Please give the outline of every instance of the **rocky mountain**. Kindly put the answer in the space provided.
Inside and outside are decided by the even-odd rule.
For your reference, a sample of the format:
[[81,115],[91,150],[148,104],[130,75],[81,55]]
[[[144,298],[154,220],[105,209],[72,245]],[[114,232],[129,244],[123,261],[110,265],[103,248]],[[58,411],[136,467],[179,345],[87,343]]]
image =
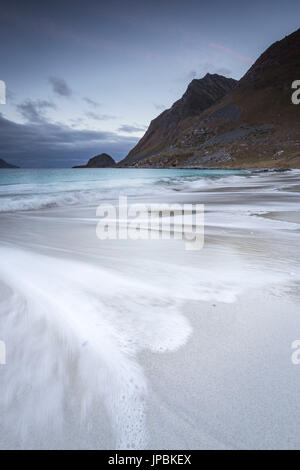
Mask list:
[[0,160],[0,168],[11,169],[18,168],[20,167],[7,163],[5,160],[1,159]]
[[[192,81],[183,97],[151,123],[146,133],[136,146],[120,164],[122,166],[165,167],[175,166],[180,167],[300,167],[300,105],[292,104],[292,82],[300,79],[300,29],[270,46],[257,60],[239,82],[230,81],[224,77],[209,75],[200,80]],[[196,96],[202,96],[202,92],[213,101],[197,101]],[[221,89],[221,79],[224,85],[222,94]],[[197,93],[192,92],[196,84]],[[189,108],[186,113],[182,110]]]
[[116,163],[112,157],[105,153],[102,153],[90,159],[86,165],[76,166],[72,167],[75,168],[103,168],[114,167]]
[[125,165],[131,165],[136,163],[148,156],[156,154],[162,151],[167,151],[177,147],[180,143],[180,135],[186,124],[190,118],[195,117],[225,96],[228,92],[232,90],[237,82],[233,79],[224,77],[217,74],[207,74],[204,78],[192,80],[182,98],[175,102],[171,108],[164,111],[155,119],[151,123],[147,131],[143,137],[122,162]]

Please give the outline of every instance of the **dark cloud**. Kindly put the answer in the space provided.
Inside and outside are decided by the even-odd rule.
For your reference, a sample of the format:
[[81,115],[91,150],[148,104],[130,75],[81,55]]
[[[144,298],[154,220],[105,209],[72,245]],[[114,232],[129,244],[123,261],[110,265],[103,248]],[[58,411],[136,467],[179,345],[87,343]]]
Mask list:
[[93,112],[86,112],[86,116],[92,119],[101,121],[105,120],[109,120],[117,118],[116,117],[116,116],[104,114],[100,114]]
[[47,100],[27,100],[22,103],[17,105],[16,107],[18,111],[22,116],[25,119],[30,122],[36,123],[40,123],[45,121],[46,117],[45,118],[45,113],[47,109],[57,107],[53,103]]
[[143,126],[139,127],[140,126],[128,125],[125,124],[120,127],[119,127],[118,131],[128,133],[132,133],[143,132],[147,129]]
[[91,99],[87,97],[84,97],[83,100],[89,105],[95,108],[97,108],[101,106],[101,104],[95,100]]
[[60,96],[69,97],[71,96],[73,92],[72,91],[70,87],[69,87],[64,79],[56,77],[49,77],[49,81],[51,84],[53,88],[54,93],[55,93]]
[[83,163],[90,157],[98,153],[105,152],[112,155],[118,160],[126,155],[131,148],[136,144],[138,139],[133,137],[121,136],[113,132],[96,131],[75,129],[71,127],[64,125],[50,123],[45,120],[37,122],[29,122],[26,124],[21,124],[8,120],[0,114],[0,157],[9,162],[14,163],[22,167],[71,167],[77,164]]

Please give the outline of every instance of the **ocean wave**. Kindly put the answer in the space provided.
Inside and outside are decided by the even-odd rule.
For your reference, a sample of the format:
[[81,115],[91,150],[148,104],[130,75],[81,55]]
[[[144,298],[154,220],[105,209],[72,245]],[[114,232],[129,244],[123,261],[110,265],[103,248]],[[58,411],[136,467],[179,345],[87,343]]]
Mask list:
[[73,413],[91,421],[93,416],[97,415],[98,433],[101,428],[104,435],[109,432],[105,426],[105,415],[108,414],[110,425],[114,433],[116,447],[121,449],[144,448],[147,444],[147,433],[145,423],[145,399],[147,392],[147,383],[142,369],[137,362],[136,353],[143,349],[159,352],[175,350],[185,343],[191,332],[189,323],[179,310],[180,302],[158,288],[151,288],[145,283],[119,276],[109,271],[80,262],[61,260],[15,249],[1,247],[0,285],[1,295],[1,332],[9,348],[8,367],[3,369],[1,376],[2,390],[0,398],[0,412],[4,418],[2,422],[3,432],[20,441],[23,433],[32,439],[37,439],[39,432],[48,432],[52,422],[56,433],[63,424],[62,417],[66,414],[65,399]]
[[267,172],[246,172],[242,174],[207,171],[191,171],[177,170],[154,173],[136,174],[132,171],[121,178],[119,174],[115,177],[111,174],[100,180],[94,179],[73,179],[67,180],[64,173],[55,172],[55,177],[49,173],[49,180],[40,183],[35,181],[29,182],[12,182],[8,181],[0,185],[0,212],[25,211],[72,205],[96,205],[105,200],[116,200],[121,194],[130,197],[137,197],[163,195],[171,194],[175,192],[191,193],[226,190],[237,191],[241,188],[245,191],[251,192],[258,189],[262,192],[266,191],[293,191],[296,187],[299,172],[295,170],[289,171],[286,178],[285,173]]
[[99,204],[103,201],[110,200],[117,200],[120,195],[125,195],[129,197],[145,196],[162,193],[156,188],[138,188],[134,189],[120,188],[119,190],[115,189],[103,191],[95,190],[88,191],[84,190],[55,192],[49,193],[39,193],[5,196],[0,197],[0,212],[5,212],[26,211],[43,209],[57,207],[62,207],[72,205],[95,205]]

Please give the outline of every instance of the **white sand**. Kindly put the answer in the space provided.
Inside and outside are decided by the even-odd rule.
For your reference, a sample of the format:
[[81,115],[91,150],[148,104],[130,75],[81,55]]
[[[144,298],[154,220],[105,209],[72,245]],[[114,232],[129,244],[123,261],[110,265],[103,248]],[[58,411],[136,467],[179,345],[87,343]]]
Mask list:
[[205,248],[198,252],[186,252],[182,241],[99,241],[95,234],[97,220],[94,206],[76,206],[0,214],[0,338],[7,343],[7,364],[0,367],[0,413],[1,421],[0,448],[162,448],[166,449],[247,448],[299,448],[300,401],[298,397],[300,368],[291,363],[291,343],[300,337],[299,301],[300,297],[299,240],[299,173],[256,175],[243,181],[234,177],[226,182],[197,186],[197,180],[164,198],[173,201],[206,203]]

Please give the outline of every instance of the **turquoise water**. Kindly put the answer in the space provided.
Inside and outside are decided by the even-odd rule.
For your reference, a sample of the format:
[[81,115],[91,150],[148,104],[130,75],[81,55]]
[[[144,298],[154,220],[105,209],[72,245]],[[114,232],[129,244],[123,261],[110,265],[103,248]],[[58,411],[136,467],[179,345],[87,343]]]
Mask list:
[[20,169],[10,170],[0,170],[0,212],[36,209],[74,204],[90,204],[97,203],[102,200],[117,198],[120,193],[135,197],[151,195],[157,195],[171,191],[187,189],[191,185],[191,190],[195,184],[200,189],[210,183],[229,178],[248,175],[250,171],[240,170],[193,170],[171,169],[61,169]]

